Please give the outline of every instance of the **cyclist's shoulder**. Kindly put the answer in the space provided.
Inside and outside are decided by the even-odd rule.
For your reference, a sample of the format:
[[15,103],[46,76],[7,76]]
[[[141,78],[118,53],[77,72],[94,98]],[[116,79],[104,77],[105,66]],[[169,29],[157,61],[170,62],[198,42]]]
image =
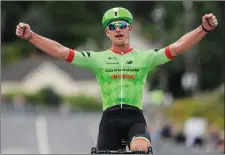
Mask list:
[[109,50],[104,50],[100,51],[99,49],[99,51],[95,50],[96,51],[92,50],[83,50],[79,51],[75,51],[81,53],[82,55],[86,55],[86,54],[90,56],[91,57],[92,56],[96,56],[103,55],[109,52]]
[[152,48],[150,49],[143,49],[145,50],[139,49],[133,49],[132,53],[141,54],[149,54],[157,52],[161,49],[157,48]]
[[94,51],[89,51],[95,54],[106,54],[110,52],[110,49],[106,49],[108,50],[104,50]]

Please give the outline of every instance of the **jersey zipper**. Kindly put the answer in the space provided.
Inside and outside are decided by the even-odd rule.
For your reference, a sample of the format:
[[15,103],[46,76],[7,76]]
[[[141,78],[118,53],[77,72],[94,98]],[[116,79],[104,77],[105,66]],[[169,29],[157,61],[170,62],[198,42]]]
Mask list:
[[123,52],[121,52],[121,56],[122,54],[121,59],[121,108],[122,110],[123,102],[122,104],[123,93],[123,89],[122,91],[123,86],[122,88],[123,82]]

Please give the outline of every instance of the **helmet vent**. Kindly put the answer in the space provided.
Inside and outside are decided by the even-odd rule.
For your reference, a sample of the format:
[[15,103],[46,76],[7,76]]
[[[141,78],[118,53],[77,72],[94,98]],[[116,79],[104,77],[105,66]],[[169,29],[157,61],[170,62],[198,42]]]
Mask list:
[[118,20],[124,20],[128,22],[130,24],[134,23],[133,22],[133,17],[129,10],[126,9],[121,7],[114,7],[116,8],[112,8],[108,10],[104,13],[104,15],[102,19],[102,23],[105,29],[107,26],[107,25],[113,21]]
[[114,14],[114,17],[118,17],[118,8],[114,8],[113,10]]
[[118,12],[115,12],[115,16],[118,16],[117,13]]

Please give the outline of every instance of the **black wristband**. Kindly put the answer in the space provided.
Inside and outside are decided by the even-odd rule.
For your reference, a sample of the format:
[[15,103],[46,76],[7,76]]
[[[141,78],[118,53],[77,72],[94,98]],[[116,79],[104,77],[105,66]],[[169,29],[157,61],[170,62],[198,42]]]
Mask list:
[[203,25],[202,23],[201,25],[202,29],[206,32],[208,33],[209,32],[211,31],[206,30]]

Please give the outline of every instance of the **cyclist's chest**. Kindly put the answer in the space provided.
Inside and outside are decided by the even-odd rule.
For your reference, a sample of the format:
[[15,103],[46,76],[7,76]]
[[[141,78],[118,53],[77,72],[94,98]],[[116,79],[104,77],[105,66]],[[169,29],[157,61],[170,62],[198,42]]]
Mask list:
[[121,68],[125,69],[141,67],[145,67],[145,60],[141,57],[138,55],[130,54],[120,55],[116,54],[112,54],[110,55],[99,58],[98,57],[98,61],[96,63],[96,67],[99,68]]
[[134,80],[139,80],[146,76],[145,75],[147,71],[147,67],[145,61],[147,60],[137,54],[121,55],[110,54],[105,57],[103,57],[99,58],[99,61],[96,61],[96,68],[95,72],[97,76],[101,78],[101,80],[107,81],[109,79],[113,79],[113,81],[119,81],[122,79],[124,79],[126,81],[130,81],[132,84]]

